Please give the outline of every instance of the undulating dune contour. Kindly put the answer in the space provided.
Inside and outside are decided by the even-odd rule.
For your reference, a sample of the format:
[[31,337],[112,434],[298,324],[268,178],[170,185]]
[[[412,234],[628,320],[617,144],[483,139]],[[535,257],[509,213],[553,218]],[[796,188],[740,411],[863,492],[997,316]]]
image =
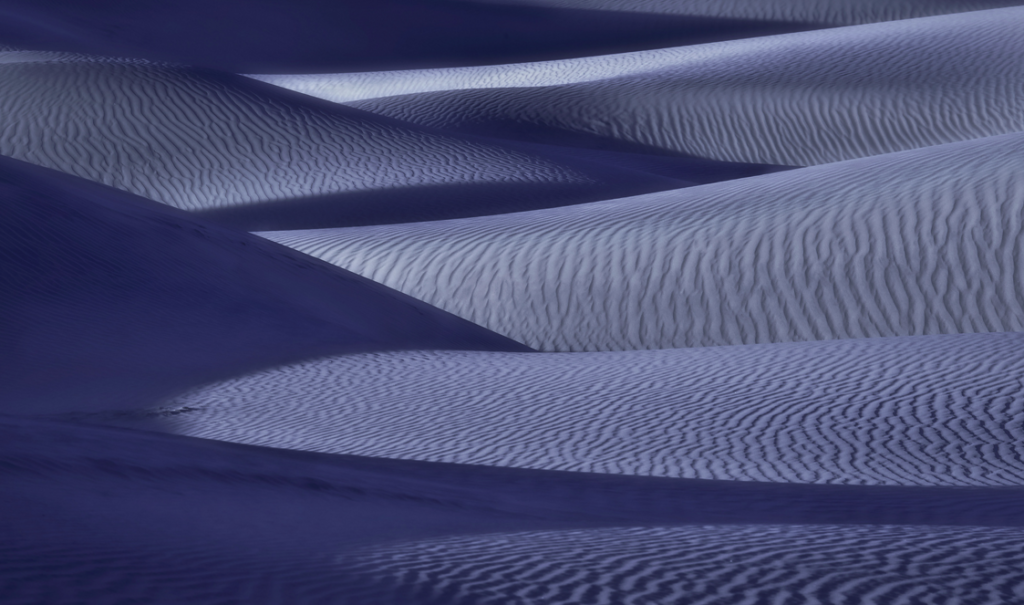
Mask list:
[[[721,525],[724,532],[716,539],[707,527],[705,539],[745,557],[742,535],[778,534],[765,524],[843,524],[842,532],[831,541],[812,527],[798,526],[794,533],[827,545],[817,562],[842,561],[842,543],[863,543],[866,533],[888,544],[883,552],[906,557],[907,551],[944,543],[947,548],[974,549],[983,538],[990,543],[985,578],[1003,579],[1013,587],[1015,555],[1003,554],[1004,542],[1019,534],[1024,511],[1021,489],[942,489],[767,485],[732,482],[700,482],[433,464],[310,454],[83,425],[0,416],[0,461],[5,485],[0,507],[5,539],[0,542],[0,593],[11,603],[122,603],[131,600],[153,603],[370,603],[386,605],[433,604],[447,601],[413,595],[386,575],[438,566],[417,542],[461,535],[479,565],[495,532],[512,532],[501,555],[510,557],[504,567],[512,572],[542,552],[552,566],[565,565],[550,537],[540,533],[535,554],[523,553],[521,532],[560,531],[566,549],[591,546],[594,561],[638,569],[662,562],[665,536],[692,540],[699,528],[671,529],[675,525]],[[439,565],[451,579],[437,588],[479,573],[457,557]],[[876,570],[899,576],[882,558],[861,555],[857,572]],[[571,590],[601,590],[608,577],[568,581]],[[874,531],[873,524],[901,525],[911,521],[917,526],[894,545],[899,530]],[[629,546],[616,556],[607,551],[608,532]],[[670,589],[699,596],[703,591],[681,578]],[[788,548],[777,539],[760,548],[785,555]],[[573,529],[636,528],[574,535]],[[964,587],[967,595],[985,594],[985,587]],[[908,580],[925,580],[918,571],[903,571]],[[627,583],[651,584],[646,573]],[[726,564],[718,573],[728,577],[735,567]],[[637,548],[646,536],[653,548]],[[433,550],[444,559],[444,543]]]
[[612,201],[501,216],[407,225],[262,233],[267,237],[385,284],[538,349],[549,351],[587,351],[706,346],[848,338],[1021,330],[1024,326],[1024,232],[1024,134],[1013,134]]
[[609,196],[685,186],[688,182],[588,159],[526,151],[495,143],[439,133],[345,107],[314,100],[244,78],[171,65],[53,53],[13,52],[0,54],[0,76],[9,87],[0,98],[0,154],[80,176],[186,210],[215,212],[215,219],[247,228],[278,229],[399,222],[529,209],[604,198]]
[[35,605],[1020,605],[1024,599],[1024,1],[990,0],[379,0],[367,3],[313,0],[1,0],[0,10],[0,604]]
[[0,413],[41,413],[71,409],[117,408],[164,396],[220,377],[323,354],[388,349],[431,348],[522,350],[522,346],[378,284],[248,234],[211,225],[179,211],[94,183],[6,158],[0,160],[0,280],[4,285],[0,339]]
[[266,371],[197,390],[156,409],[133,409],[87,417],[95,421],[269,447],[429,461],[635,475],[730,480],[873,485],[1020,485],[1024,479],[1024,333],[926,336],[608,353],[530,354],[418,351],[334,357]]
[[[551,142],[581,137],[592,145],[639,145],[724,161],[800,166],[825,163],[1024,130],[1024,64],[1020,60],[1020,32],[1024,27],[1024,8],[1017,7],[644,52],[544,63],[535,67],[501,66],[384,77],[300,78],[265,78],[272,82],[336,100],[393,94],[400,96],[351,101],[350,106],[426,126],[511,138],[529,137]],[[506,73],[510,84],[500,85]]]

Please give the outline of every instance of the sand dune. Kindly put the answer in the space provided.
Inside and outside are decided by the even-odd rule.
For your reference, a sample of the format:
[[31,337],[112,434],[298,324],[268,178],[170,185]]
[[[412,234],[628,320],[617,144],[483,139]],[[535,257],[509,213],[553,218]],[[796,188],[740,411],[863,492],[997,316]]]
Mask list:
[[2,157],[0,163],[0,280],[5,290],[0,328],[0,399],[3,413],[38,413],[66,409],[90,409],[133,405],[214,379],[291,360],[332,353],[401,348],[489,348],[520,350],[521,346],[404,295],[259,238],[208,224],[180,212],[106,187]]
[[160,64],[37,52],[0,54],[0,74],[9,85],[0,96],[0,154],[67,172],[187,210],[220,210],[215,219],[246,228],[278,229],[348,225],[468,216],[603,199],[616,192],[624,194],[685,186],[687,182],[587,159],[558,156],[450,136],[301,96],[243,78]]
[[511,603],[648,605],[655,603],[684,603],[688,605],[730,605],[752,603],[837,603],[884,605],[919,603],[1013,603],[1024,600],[1024,533],[1017,529],[821,526],[706,526],[663,528],[632,528],[500,534],[421,541],[378,548],[365,554],[354,567],[370,578],[395,585],[395,594],[411,603],[493,605]]
[[335,263],[534,347],[550,351],[612,350],[701,346],[866,337],[1019,330],[1024,328],[1024,278],[1021,274],[1024,135],[1014,134],[607,202],[488,218],[366,228],[265,233],[266,237]]
[[[630,9],[544,6],[471,0],[382,0],[360,4],[326,4],[318,0],[293,0],[287,4],[233,0],[179,0],[171,4],[160,0],[136,0],[129,4],[116,0],[93,0],[86,6],[64,0],[6,0],[0,8],[0,41],[20,48],[60,50],[185,63],[234,72],[313,72],[506,63],[690,44],[808,29],[821,24],[742,17],[742,10],[732,17],[644,14]],[[979,2],[961,1],[937,9],[943,12],[970,8]]]
[[[517,0],[500,0],[501,4],[507,3],[551,7],[646,13],[664,15],[683,15],[840,25],[847,25],[907,19],[1020,5],[1012,0],[776,0]],[[496,4],[499,0],[490,0]]]
[[[351,602],[414,605],[438,602],[394,592],[390,579],[373,575],[387,555],[372,550],[389,544],[464,536],[467,553],[486,551],[490,538],[472,539],[469,534],[571,530],[665,524],[748,526],[724,530],[720,545],[742,551],[743,534],[765,534],[761,524],[817,523],[868,526],[844,529],[832,540],[811,528],[803,533],[831,547],[819,561],[839,560],[842,548],[853,549],[858,571],[880,564],[861,545],[871,535],[886,542],[887,553],[899,555],[914,544],[970,548],[981,538],[991,541],[986,572],[965,566],[960,573],[998,579],[1017,559],[1006,556],[1003,545],[1016,534],[1024,513],[1019,489],[939,489],[761,485],[727,482],[694,482],[364,459],[263,449],[133,431],[0,417],[0,460],[6,497],[0,499],[0,587],[7,603],[122,603],[129,599],[150,602],[224,603],[255,600],[271,603]],[[650,534],[654,548],[646,557],[660,563],[666,530],[686,539],[708,539],[706,529],[608,530],[629,546],[622,555],[645,559],[635,546]],[[607,552],[607,532],[578,536],[577,545],[591,544],[597,561]],[[549,536],[541,534],[536,544],[556,568],[565,561]],[[523,539],[514,534],[508,545],[509,569],[531,564],[518,556]],[[870,524],[899,524],[912,520],[919,525],[908,538],[896,530],[877,530]],[[455,581],[480,572],[451,554]],[[414,550],[408,569],[437,565]],[[720,559],[716,576],[735,574],[735,565]],[[399,546],[398,566],[410,555]],[[588,581],[598,589],[607,577]],[[943,526],[967,524],[956,531]]]
[[1024,333],[871,339],[611,353],[538,354],[414,352],[346,356],[307,362],[234,379],[184,395],[158,409],[126,411],[85,418],[218,440],[283,448],[417,460],[666,477],[807,483],[898,485],[1019,485],[1024,479],[1024,426],[1020,421],[1024,408]]
[[511,138],[527,135],[557,142],[569,135],[643,145],[717,160],[784,165],[813,165],[1024,130],[1024,68],[1019,60],[1019,34],[1024,26],[1024,8],[1008,8],[638,53],[624,56],[604,56],[530,66],[514,66],[408,74],[355,76],[332,80],[276,78],[271,81],[307,92],[337,99],[407,93],[416,94],[351,102],[352,106],[422,125]]

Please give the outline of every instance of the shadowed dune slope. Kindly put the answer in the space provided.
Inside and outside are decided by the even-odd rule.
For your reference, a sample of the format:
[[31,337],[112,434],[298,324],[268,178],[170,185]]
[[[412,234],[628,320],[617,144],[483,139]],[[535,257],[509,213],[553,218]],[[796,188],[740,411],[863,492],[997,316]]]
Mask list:
[[105,187],[3,157],[0,161],[0,275],[4,293],[0,314],[0,398],[4,412],[42,412],[64,409],[66,401],[74,401],[73,409],[123,407],[244,371],[323,354],[401,348],[468,348],[522,350],[523,346],[382,286],[251,235],[212,226],[176,210]]
[[867,337],[1024,330],[1024,179],[1024,135],[1014,134],[605,202],[519,214],[410,225],[267,233],[263,235],[388,285],[534,347],[550,351],[612,350],[683,347]]
[[[153,63],[33,52],[0,54],[0,74],[7,85],[0,93],[0,153],[93,180],[186,210],[233,210],[242,216],[231,223],[248,228],[272,229],[400,222],[539,208],[685,186],[688,182],[590,160],[517,150],[498,144],[449,136],[293,93],[246,78]],[[245,223],[247,209],[259,215]],[[489,188],[487,197],[477,194],[480,187]]]
[[[361,95],[436,89],[447,79],[453,89],[350,102],[352,106],[423,125],[510,138],[526,133],[556,141],[570,134],[624,141],[722,161],[801,166],[819,164],[1024,130],[1024,62],[1020,62],[1024,8],[1009,8],[670,49],[521,66],[439,71],[436,75],[369,77]],[[296,81],[296,87],[331,97],[341,85],[309,79]],[[360,86],[358,77],[346,80]],[[289,78],[275,78],[287,86]]]
[[237,378],[178,397],[161,408],[88,416],[94,420],[212,439],[283,448],[445,462],[668,477],[809,483],[916,485],[1018,485],[1024,481],[1024,382],[1024,333],[1000,333],[832,341],[608,353],[524,354],[465,352],[406,352],[357,355],[317,360]]
[[[184,63],[234,72],[309,72],[508,63],[681,45],[809,29],[816,24],[758,18],[644,14],[629,10],[613,11],[481,2],[473,0],[377,0],[371,3],[292,0],[286,3],[273,0],[134,0],[128,3],[121,0],[6,0],[0,7],[0,42],[23,48],[57,50]],[[964,0],[950,10],[978,3]]]
[[[436,604],[429,594],[421,599],[390,591],[395,582],[369,574],[386,558],[367,549],[399,542],[466,536],[468,553],[485,550],[471,534],[670,524],[846,524],[833,541],[817,536],[833,549],[854,548],[871,564],[857,538],[871,534],[896,539],[899,531],[849,525],[918,524],[909,534],[924,544],[943,543],[972,548],[978,539],[992,539],[992,556],[1004,552],[1004,542],[1024,518],[1020,489],[871,488],[686,481],[421,463],[307,454],[89,426],[0,417],[0,468],[6,496],[0,499],[0,585],[5,603],[123,603],[130,599],[151,603],[225,603],[230,602]],[[673,530],[619,530],[633,557],[637,535],[677,531],[683,539],[701,528]],[[748,557],[735,537],[742,527],[723,532],[720,545]],[[414,545],[410,569],[438,564]],[[511,569],[526,563],[519,556],[521,539],[510,539]],[[465,561],[441,562],[461,582],[465,576]],[[605,534],[590,534],[601,559]],[[1000,576],[1004,568],[997,566],[979,577]],[[557,547],[540,534],[543,552]],[[722,559],[719,573],[734,573]],[[771,540],[765,548],[787,549]],[[565,560],[556,554],[551,560],[556,567]]]
[[1006,604],[1024,601],[1024,532],[1015,528],[854,527],[813,525],[770,526],[702,526],[501,533],[409,542],[369,549],[351,566],[368,578],[395,586],[393,594],[407,602],[453,605],[503,605],[509,603],[543,603],[553,605],[575,605],[579,603],[720,605],[784,603],[899,605],[913,603],[957,604],[964,603]]
[[479,0],[502,3],[563,8],[575,8],[666,15],[685,15],[727,18],[738,18],[790,22],[808,22],[838,25],[849,25],[923,17],[1020,5],[1019,1],[1007,0],[623,0]]

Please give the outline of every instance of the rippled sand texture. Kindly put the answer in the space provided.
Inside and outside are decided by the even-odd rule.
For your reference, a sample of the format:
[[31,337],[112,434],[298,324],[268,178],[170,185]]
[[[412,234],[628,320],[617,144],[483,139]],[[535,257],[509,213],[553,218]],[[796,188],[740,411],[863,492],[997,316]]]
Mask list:
[[525,354],[462,352],[410,352],[346,356],[308,362],[231,380],[182,396],[158,410],[129,410],[104,416],[105,421],[199,437],[281,448],[430,461],[651,476],[752,481],[878,485],[1020,485],[1024,479],[1024,334],[1000,334],[913,337],[613,353]]
[[[543,64],[524,72],[522,66],[446,71],[437,74],[341,79],[339,84],[299,78],[295,89],[344,100],[332,90],[370,86],[370,94],[399,96],[351,102],[351,106],[423,125],[514,138],[527,133],[553,141],[573,135],[643,145],[717,160],[799,166],[825,163],[1024,130],[1024,64],[1020,61],[1019,34],[1024,26],[1024,8],[1003,9],[758,38],[616,56],[606,56]],[[512,75],[508,86],[495,87],[505,71]],[[445,91],[427,92],[450,80]],[[292,87],[288,77],[270,80]]]
[[0,154],[83,177],[186,210],[197,211],[271,205],[273,211],[263,217],[262,228],[290,228],[294,214],[311,205],[330,206],[358,206],[346,224],[401,221],[527,209],[597,199],[611,192],[647,191],[685,186],[686,182],[568,158],[553,159],[491,143],[442,134],[345,107],[314,102],[244,78],[171,65],[40,52],[0,53],[0,74],[6,86],[0,98]]
[[1024,327],[1024,265],[1021,222],[1024,217],[1024,135],[1015,134],[601,203],[503,216],[412,225],[267,233],[263,235],[388,285],[538,349],[550,351],[613,350],[743,344],[845,338],[1018,330]]
[[3,0],[0,4],[0,604],[20,605],[1021,605],[1024,596],[1024,2],[1008,0],[289,0]]
[[573,605],[579,603],[725,605],[756,603],[872,604],[879,603],[1014,603],[1024,599],[1024,551],[1020,529],[827,526],[700,526],[665,528],[623,528],[561,532],[526,532],[420,541],[376,549],[359,557],[358,566],[368,577],[396,584],[395,592],[410,602],[459,605],[496,605],[510,603],[537,603]]

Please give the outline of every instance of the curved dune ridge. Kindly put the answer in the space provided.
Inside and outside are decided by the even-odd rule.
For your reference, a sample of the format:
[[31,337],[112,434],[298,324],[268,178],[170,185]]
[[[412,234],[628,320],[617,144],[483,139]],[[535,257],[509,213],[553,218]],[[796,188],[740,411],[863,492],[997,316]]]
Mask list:
[[298,605],[1016,605],[1024,602],[1024,24],[1024,0],[289,0],[3,0],[0,4],[0,603],[15,605],[237,604]]
[[[85,5],[65,0],[6,0],[0,7],[0,41],[21,48],[57,50],[185,63],[232,72],[320,72],[509,63],[691,44],[810,29],[822,24],[743,17],[742,11],[731,17],[678,14],[646,14],[629,9],[544,6],[474,0],[378,0],[370,4],[325,3],[320,0],[293,0],[287,3],[228,0],[135,0],[129,4],[119,0],[93,0]],[[946,4],[938,10],[970,9],[978,0],[961,0],[955,4]]]
[[[352,109],[311,100],[244,78],[161,64],[32,52],[0,54],[0,75],[8,85],[0,97],[0,154],[70,173],[189,211],[227,210],[222,218],[246,228],[278,229],[376,223],[475,215],[601,199],[617,191],[624,194],[687,186],[687,182],[563,155],[557,157],[428,131]],[[252,212],[256,225],[246,223],[246,212]]]
[[[748,529],[723,527],[719,545],[747,557],[741,535],[787,535],[773,524],[840,524],[830,539],[812,528],[787,530],[791,536],[805,535],[826,547],[823,561],[841,561],[844,547],[861,569],[878,568],[879,560],[864,551],[870,535],[887,539],[885,553],[898,557],[880,571],[916,579],[930,572],[900,568],[909,546],[960,549],[966,559],[983,539],[991,550],[960,568],[978,580],[1003,577],[1006,568],[1020,569],[1004,544],[1021,531],[1022,503],[1020,489],[944,489],[769,485],[669,480],[422,463],[290,452],[150,433],[0,416],[0,468],[5,490],[0,506],[5,539],[0,542],[0,589],[7,603],[113,603],[133,601],[208,603],[245,602],[293,603],[352,602],[388,605],[439,604],[435,599],[411,598],[388,578],[366,572],[391,572],[395,566],[378,569],[387,555],[372,550],[377,547],[399,551],[395,563],[412,570],[436,564],[422,549],[387,545],[466,535],[465,552],[478,554],[477,563],[485,564],[491,536],[469,539],[470,534],[508,533],[508,570],[532,565],[520,554],[521,532],[558,531],[581,546],[591,543],[594,560],[615,566],[606,556],[608,532],[573,534],[573,530],[660,525],[751,525]],[[686,539],[715,539],[699,527],[671,530],[608,530],[628,547],[623,556],[659,563],[666,544],[657,538],[667,531]],[[536,545],[554,567],[567,564],[548,534],[537,534]],[[451,579],[457,582],[489,570],[469,569],[455,552]],[[721,558],[703,563],[717,577],[734,575],[736,565]],[[582,588],[573,580],[573,590],[599,589],[608,577],[591,577]],[[654,538],[649,555],[636,552],[645,534]],[[912,531],[869,527],[876,524],[899,525],[915,522]],[[949,555],[943,554],[935,562],[942,570]],[[649,586],[653,579],[642,573],[637,579]],[[977,581],[964,590],[978,591]]]
[[[617,56],[605,56],[544,64],[537,68],[499,67],[411,76],[401,75],[381,80],[350,78],[350,87],[371,86],[369,95],[409,92],[413,94],[351,102],[351,106],[422,125],[511,138],[529,135],[557,141],[571,134],[643,145],[715,160],[797,166],[820,164],[1024,130],[1024,65],[1020,60],[1020,32],[1024,27],[1024,8],[1001,9],[768,37]],[[295,88],[311,94],[346,87],[346,82],[309,85],[308,78],[296,80]],[[428,90],[439,85],[435,77],[457,89],[481,80],[481,89],[416,92],[418,87]],[[487,89],[506,73],[510,74],[512,88]],[[290,86],[290,78],[275,78],[273,82]]]
[[395,584],[395,593],[409,602],[458,605],[496,605],[508,603],[537,603],[573,605],[579,603],[725,605],[753,603],[860,603],[876,605],[912,604],[1012,603],[1024,600],[1024,535],[1019,529],[818,526],[702,526],[533,532],[445,538],[380,547],[363,554],[354,565],[368,577]]
[[178,211],[100,185],[2,157],[0,167],[0,283],[5,284],[0,329],[0,413],[38,413],[135,405],[215,379],[276,364],[325,354],[400,348],[491,348],[522,351],[522,346],[380,285],[250,235],[210,225]]
[[407,225],[265,233],[270,238],[378,281],[533,347],[551,352],[683,347],[868,337],[1021,330],[1024,326],[1024,264],[1022,240],[1024,134],[1014,134],[612,201],[511,215]]
[[159,409],[108,415],[100,420],[204,438],[281,448],[442,462],[680,478],[808,483],[894,485],[1020,485],[1024,477],[1024,334],[977,334],[607,353],[531,354],[440,352],[406,352],[348,356],[312,361],[237,378],[178,397]]
[[746,0],[477,0],[483,1],[551,7],[647,13],[666,15],[672,14],[728,18],[736,18],[841,25],[849,25],[907,19],[1004,7],[1017,6],[1019,2],[1008,0],[789,0],[782,1]]

